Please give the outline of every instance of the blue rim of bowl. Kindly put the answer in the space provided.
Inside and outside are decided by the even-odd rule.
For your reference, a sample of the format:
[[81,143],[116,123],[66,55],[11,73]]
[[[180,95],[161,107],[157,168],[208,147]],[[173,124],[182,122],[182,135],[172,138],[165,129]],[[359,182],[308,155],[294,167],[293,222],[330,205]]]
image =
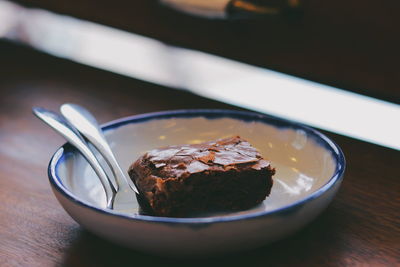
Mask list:
[[237,214],[210,217],[186,218],[160,217],[136,214],[130,215],[120,213],[107,209],[94,206],[77,198],[65,188],[57,174],[58,165],[66,158],[68,152],[77,151],[67,142],[55,152],[50,161],[48,168],[48,172],[49,180],[54,189],[76,204],[106,215],[114,216],[125,219],[161,223],[205,224],[231,221],[251,219],[272,215],[286,214],[298,209],[308,202],[317,198],[322,195],[343,179],[346,164],[343,152],[338,145],[329,138],[320,132],[314,129],[299,123],[274,116],[244,111],[216,109],[188,109],[186,110],[176,110],[148,113],[126,117],[112,121],[102,125],[102,129],[105,131],[117,128],[128,124],[144,122],[157,119],[184,118],[204,117],[208,119],[228,118],[237,119],[244,121],[255,121],[260,122],[280,128],[291,128],[304,130],[310,136],[320,145],[330,151],[336,162],[336,167],[334,173],[328,182],[312,193],[305,198],[288,205],[275,210],[254,212],[255,213]]

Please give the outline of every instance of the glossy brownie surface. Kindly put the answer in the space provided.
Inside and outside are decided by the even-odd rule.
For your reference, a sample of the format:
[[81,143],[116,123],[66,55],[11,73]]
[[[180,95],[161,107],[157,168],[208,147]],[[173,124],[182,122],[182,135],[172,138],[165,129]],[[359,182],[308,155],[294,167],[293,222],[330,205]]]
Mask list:
[[152,150],[148,152],[131,165],[129,172],[130,176],[138,187],[141,194],[148,202],[156,215],[165,216],[183,216],[192,212],[204,212],[208,210],[238,210],[260,203],[270,192],[272,181],[271,177],[275,171],[271,166],[269,162],[263,159],[260,153],[245,140],[237,136],[199,144],[174,146]]
[[252,168],[258,170],[269,165],[269,161],[263,160],[259,152],[246,141],[238,137],[224,139],[201,144],[177,146],[173,146],[161,149],[156,149],[147,153],[145,157],[154,167],[156,175],[161,178],[180,177],[185,177],[191,174],[196,173],[203,172],[207,170],[220,171],[228,170],[234,168],[241,169]]

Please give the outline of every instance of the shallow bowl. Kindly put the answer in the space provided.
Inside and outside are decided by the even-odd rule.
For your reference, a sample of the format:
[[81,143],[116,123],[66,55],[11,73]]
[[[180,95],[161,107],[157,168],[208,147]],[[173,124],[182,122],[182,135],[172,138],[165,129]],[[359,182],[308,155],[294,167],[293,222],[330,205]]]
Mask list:
[[66,144],[56,151],[49,165],[49,180],[56,197],[70,216],[86,229],[104,238],[140,251],[171,256],[200,256],[251,249],[283,238],[302,228],[324,210],[331,201],[339,188],[345,168],[345,161],[341,149],[330,139],[316,130],[294,122],[274,117],[247,112],[224,110],[179,110],[139,115],[125,118],[108,123],[102,128],[123,169],[127,170],[130,164],[148,150],[169,145],[196,143],[236,135],[248,140],[276,169],[273,188],[269,197],[262,203],[254,208],[238,212],[214,214],[196,218],[171,218],[140,215],[138,205],[136,214],[123,214],[105,208],[105,196],[102,186],[94,172],[81,155],[70,145]]

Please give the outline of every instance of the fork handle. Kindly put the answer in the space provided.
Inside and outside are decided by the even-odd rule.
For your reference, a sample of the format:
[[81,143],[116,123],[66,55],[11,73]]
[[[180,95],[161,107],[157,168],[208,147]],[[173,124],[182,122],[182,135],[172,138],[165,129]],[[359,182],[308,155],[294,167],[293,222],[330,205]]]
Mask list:
[[87,144],[79,133],[61,116],[49,110],[43,108],[35,107],[32,112],[41,120],[62,136],[80,152],[88,162],[91,166],[99,178],[105,192],[106,198],[106,205],[108,209],[113,209],[113,201],[115,194],[116,190],[113,185],[110,179],[102,167],[93,153],[89,148]]

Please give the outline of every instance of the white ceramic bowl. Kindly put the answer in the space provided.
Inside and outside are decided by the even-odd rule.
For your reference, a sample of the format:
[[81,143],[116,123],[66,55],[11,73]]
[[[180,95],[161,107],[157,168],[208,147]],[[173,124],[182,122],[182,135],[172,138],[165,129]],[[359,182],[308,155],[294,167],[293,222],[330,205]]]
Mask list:
[[172,256],[206,255],[252,248],[280,239],[295,232],[316,217],[331,201],[339,188],[345,168],[345,162],[343,154],[338,146],[324,135],[315,130],[293,122],[273,117],[246,112],[223,110],[180,110],[140,115],[121,119],[107,124],[103,128],[106,136],[123,168],[127,170],[130,164],[149,149],[170,145],[196,143],[234,135],[239,135],[247,140],[260,151],[265,158],[271,161],[276,170],[271,195],[261,204],[249,210],[239,212],[219,214],[207,217],[195,218],[173,218],[146,216],[138,214],[122,214],[105,208],[105,195],[98,179],[91,168],[75,149],[66,144],[55,153],[49,165],[49,177],[52,188],[58,200],[71,217],[88,230],[111,241],[128,246],[136,250]]

